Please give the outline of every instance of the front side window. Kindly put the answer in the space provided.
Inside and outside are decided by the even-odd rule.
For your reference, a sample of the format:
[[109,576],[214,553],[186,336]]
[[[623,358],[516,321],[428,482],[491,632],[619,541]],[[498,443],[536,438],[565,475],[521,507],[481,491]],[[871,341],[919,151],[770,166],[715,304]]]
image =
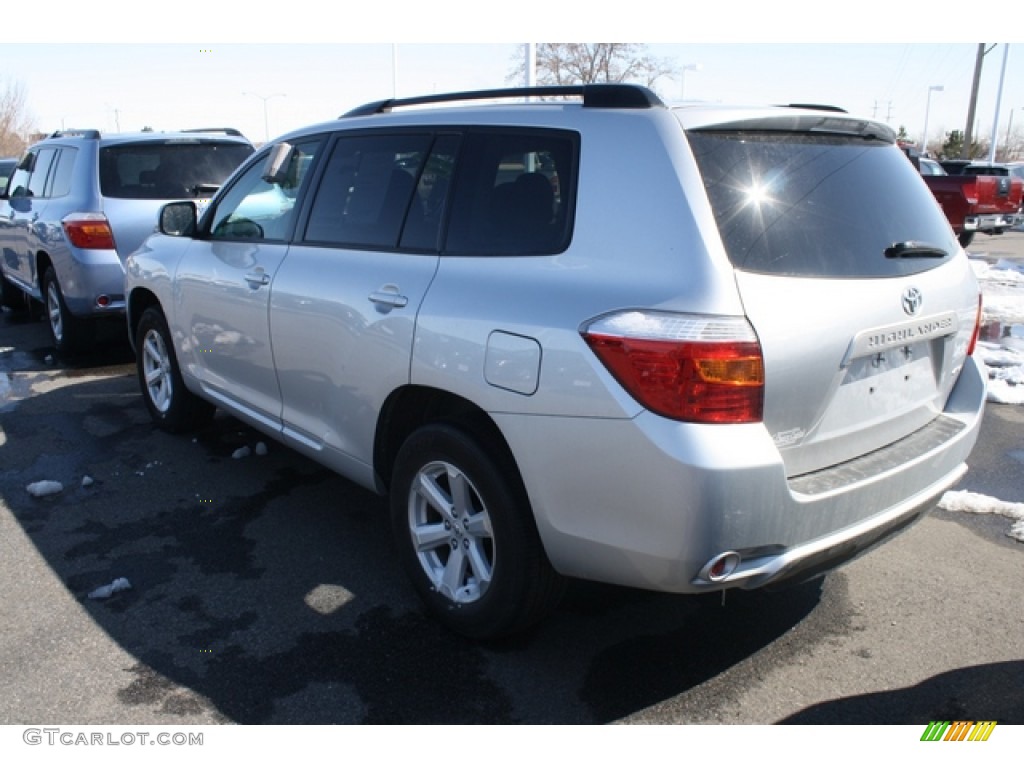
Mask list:
[[219,201],[210,221],[210,238],[217,240],[255,240],[276,241],[288,238],[294,221],[296,200],[321,143],[319,139],[294,144],[291,148],[284,164],[273,177],[269,177],[266,159],[270,153],[253,162]]
[[563,131],[533,131],[518,129],[481,130],[465,135],[455,186],[445,252],[457,255],[522,255],[559,253],[568,246],[571,232],[579,142],[576,134]]
[[9,180],[8,191],[10,197],[26,197],[29,193],[29,183],[32,173],[32,169],[38,155],[38,151],[30,151],[21,160],[13,171]]
[[24,157],[12,174],[10,181],[10,198],[41,198],[46,197],[46,180],[49,176],[49,171],[57,152],[54,148],[45,147],[40,150],[34,150]]

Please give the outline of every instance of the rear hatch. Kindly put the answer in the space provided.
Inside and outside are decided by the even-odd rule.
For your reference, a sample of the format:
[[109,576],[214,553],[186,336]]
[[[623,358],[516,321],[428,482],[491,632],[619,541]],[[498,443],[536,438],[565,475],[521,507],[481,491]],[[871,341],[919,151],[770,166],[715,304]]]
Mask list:
[[688,138],[698,163],[725,249],[733,265],[744,308],[762,346],[765,369],[764,421],[792,476],[831,466],[888,445],[923,427],[941,412],[963,364],[978,308],[978,290],[965,256],[929,189],[895,144],[889,127],[845,116],[797,111],[791,114],[756,117],[688,129]]
[[170,137],[134,142],[121,142],[103,146],[100,150],[100,184],[104,211],[111,225],[118,254],[122,260],[139,247],[145,238],[154,231],[160,206],[172,200],[193,199],[202,208],[223,182],[253,150],[248,143],[193,137]]

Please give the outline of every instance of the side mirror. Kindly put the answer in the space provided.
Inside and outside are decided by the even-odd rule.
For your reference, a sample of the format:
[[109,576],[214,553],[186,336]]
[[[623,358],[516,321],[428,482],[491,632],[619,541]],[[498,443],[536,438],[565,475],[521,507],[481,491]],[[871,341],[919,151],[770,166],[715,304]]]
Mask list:
[[282,143],[274,146],[269,154],[261,177],[265,182],[282,186],[286,186],[293,147],[287,143]]
[[194,236],[197,230],[197,211],[195,203],[188,201],[182,201],[165,204],[160,211],[158,228],[161,233],[169,236],[184,237]]

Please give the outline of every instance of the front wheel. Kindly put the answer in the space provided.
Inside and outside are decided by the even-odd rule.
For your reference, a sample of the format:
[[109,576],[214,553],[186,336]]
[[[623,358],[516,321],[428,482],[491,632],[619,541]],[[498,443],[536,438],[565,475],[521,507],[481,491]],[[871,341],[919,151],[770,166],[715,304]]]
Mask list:
[[212,417],[215,407],[187,390],[183,382],[166,321],[162,312],[157,307],[150,307],[144,311],[139,323],[136,338],[136,363],[138,378],[144,401],[152,419],[161,429],[173,433],[183,432],[200,426]]
[[959,243],[963,248],[967,248],[972,242],[974,238],[975,232],[973,231],[962,231],[958,236]]
[[554,608],[563,591],[564,579],[555,572],[544,553],[526,496],[512,468],[498,466],[475,439],[455,426],[441,424],[424,427],[411,435],[400,450],[393,475],[391,506],[393,532],[401,559],[416,588],[432,614],[453,631],[472,638],[494,638],[520,631],[540,620]]

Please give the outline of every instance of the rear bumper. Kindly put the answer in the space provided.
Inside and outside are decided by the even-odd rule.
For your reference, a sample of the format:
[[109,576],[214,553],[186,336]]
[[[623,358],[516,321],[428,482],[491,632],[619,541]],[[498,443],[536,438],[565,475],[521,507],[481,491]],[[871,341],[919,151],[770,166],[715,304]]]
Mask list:
[[125,311],[125,273],[123,265],[115,250],[86,250],[70,248],[67,259],[56,261],[55,266],[66,305],[73,315],[83,317],[92,316],[123,315]]
[[773,584],[806,580],[846,562],[866,552],[910,526],[933,508],[943,494],[967,472],[967,466],[964,462],[931,487],[882,513],[843,530],[774,555],[755,556],[741,561],[737,569],[724,578],[713,581],[705,577],[706,569],[693,581],[694,586],[723,588],[737,586],[750,589]]
[[969,231],[989,232],[991,231],[1008,229],[1018,225],[1024,222],[1024,214],[1019,212],[1010,214],[988,214],[964,217],[964,230]]
[[[494,415],[519,462],[546,552],[557,571],[575,577],[667,592],[695,593],[733,588],[754,588],[807,577],[848,560],[911,524],[964,475],[967,458],[976,441],[985,401],[985,378],[970,357],[943,413],[921,430],[869,455],[801,477],[787,478],[779,453],[763,425],[693,425],[676,423],[644,413],[633,419],[572,419]],[[728,554],[735,571],[709,576],[709,565]]]

